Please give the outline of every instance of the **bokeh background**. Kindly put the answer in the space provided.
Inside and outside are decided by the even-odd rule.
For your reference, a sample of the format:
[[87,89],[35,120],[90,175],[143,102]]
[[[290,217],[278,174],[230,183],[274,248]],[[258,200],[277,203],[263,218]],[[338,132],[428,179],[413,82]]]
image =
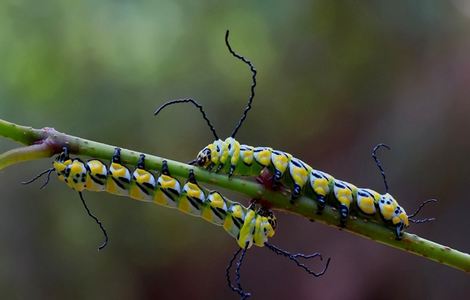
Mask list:
[[[189,160],[213,138],[196,109],[182,105],[167,109],[157,119],[151,115],[156,107],[170,98],[191,97],[200,100],[222,137],[231,133],[248,98],[251,75],[246,66],[229,55],[223,41],[225,30],[230,28],[232,47],[252,60],[259,71],[257,93],[253,107],[237,138],[250,145],[267,145],[290,152],[316,167],[355,184],[383,191],[383,182],[370,156],[371,147],[382,141],[392,146],[392,150],[380,153],[394,194],[409,212],[425,199],[439,198],[439,205],[425,208],[424,215],[438,217],[437,223],[414,226],[409,231],[468,252],[470,248],[469,227],[470,127],[470,2],[464,0],[442,1],[281,1],[59,1],[2,0],[0,4],[0,118],[36,127],[50,126],[67,133],[182,161]],[[85,193],[89,206],[104,223],[112,239],[104,252],[95,251],[103,236],[93,221],[87,217],[76,194],[54,179],[45,190],[39,191],[39,184],[23,186],[19,183],[51,165],[49,159],[11,167],[0,172],[0,294],[2,299],[238,299],[226,286],[224,271],[229,258],[236,249],[234,241],[218,227],[175,211],[105,194]],[[258,299],[463,299],[470,294],[469,274],[297,217],[279,214],[279,228],[272,242],[284,248],[304,252],[319,251],[334,259],[325,277],[313,279],[284,259],[264,249],[251,249],[242,270],[242,284]],[[15,147],[14,143],[0,138],[0,151]]]

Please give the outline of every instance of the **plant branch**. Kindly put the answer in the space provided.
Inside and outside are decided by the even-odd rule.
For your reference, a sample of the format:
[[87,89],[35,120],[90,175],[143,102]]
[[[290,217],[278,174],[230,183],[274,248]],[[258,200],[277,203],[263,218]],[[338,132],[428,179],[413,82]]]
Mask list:
[[[296,214],[315,221],[336,227],[339,222],[339,217],[335,208],[326,205],[323,213],[319,215],[315,213],[317,208],[316,201],[304,196],[299,198],[295,205],[290,204],[289,195],[278,191],[269,190],[259,184],[244,178],[229,178],[225,175],[210,173],[202,169],[179,162],[166,159],[157,156],[146,154],[146,166],[153,170],[161,170],[162,160],[167,160],[169,169],[172,175],[182,178],[187,178],[190,169],[194,169],[196,179],[200,182],[209,183],[216,186],[239,192],[253,199],[261,199],[262,203],[274,209]],[[35,129],[11,123],[0,119],[0,136],[6,137],[28,146],[14,149],[0,155],[0,170],[16,163],[52,156],[61,152],[63,147],[67,146],[72,154],[87,156],[99,159],[110,160],[113,154],[115,146],[105,144],[61,133],[51,128]],[[409,233],[404,233],[402,240],[396,240],[393,231],[372,219],[367,219],[351,216],[344,230],[375,241],[449,266],[470,273],[470,255]],[[140,152],[122,149],[121,156],[123,163],[136,166]]]

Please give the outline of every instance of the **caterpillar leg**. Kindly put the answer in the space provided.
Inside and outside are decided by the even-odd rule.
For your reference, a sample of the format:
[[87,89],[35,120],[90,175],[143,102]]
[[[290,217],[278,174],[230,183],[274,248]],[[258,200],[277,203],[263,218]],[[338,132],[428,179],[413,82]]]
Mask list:
[[347,219],[349,215],[349,209],[346,205],[342,204],[339,206],[340,220],[340,225],[341,227],[345,227]]
[[294,184],[294,187],[292,191],[291,198],[291,203],[295,201],[296,199],[300,197],[302,189],[302,187],[297,184]]
[[219,164],[216,169],[215,172],[216,173],[220,172],[222,170],[224,166],[223,164]]
[[273,188],[275,188],[279,187],[283,173],[276,169],[272,178],[272,184]]
[[317,213],[319,215],[321,215],[326,205],[326,201],[325,197],[321,195],[317,195],[317,206],[318,204]]
[[212,170],[215,166],[215,164],[214,163],[210,163],[206,168],[207,171],[211,172]]
[[396,240],[401,240],[403,236],[404,227],[405,227],[404,223],[401,222],[395,226],[395,230]]
[[231,165],[229,170],[228,175],[229,178],[233,176],[236,166],[235,165]]
[[336,180],[334,184],[334,193],[335,197],[339,203],[340,222],[340,226],[344,227],[346,223],[349,213],[350,206],[354,199],[353,196],[353,192],[358,189],[351,184],[340,180]]
[[404,229],[409,226],[409,220],[407,215],[403,208],[400,207],[402,206],[397,205],[392,218],[392,222],[395,226],[395,231],[397,241],[402,239]]

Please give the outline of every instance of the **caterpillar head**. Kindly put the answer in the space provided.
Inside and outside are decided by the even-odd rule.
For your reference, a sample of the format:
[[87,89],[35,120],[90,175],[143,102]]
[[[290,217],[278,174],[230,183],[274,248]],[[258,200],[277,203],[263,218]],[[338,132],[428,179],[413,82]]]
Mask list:
[[206,167],[210,164],[212,156],[211,154],[212,152],[210,148],[209,147],[210,145],[206,147],[199,152],[196,159],[196,164],[201,167]]
[[57,157],[53,162],[53,167],[61,181],[65,181],[66,177],[66,170],[69,165],[72,164],[72,160],[69,157],[67,148],[64,148],[64,152],[63,152],[57,156]]
[[210,144],[204,148],[199,152],[195,161],[196,165],[200,166],[205,168],[212,164],[213,165],[217,165],[222,152],[223,141],[219,139]]
[[262,213],[263,216],[266,217],[267,221],[270,225],[273,232],[273,235],[276,229],[277,225],[277,221],[276,217],[272,211],[270,210],[264,210]]
[[273,219],[264,216],[258,215],[256,219],[255,227],[255,231],[253,237],[253,241],[255,245],[262,247],[267,242],[269,238],[273,236],[275,232],[275,218]]

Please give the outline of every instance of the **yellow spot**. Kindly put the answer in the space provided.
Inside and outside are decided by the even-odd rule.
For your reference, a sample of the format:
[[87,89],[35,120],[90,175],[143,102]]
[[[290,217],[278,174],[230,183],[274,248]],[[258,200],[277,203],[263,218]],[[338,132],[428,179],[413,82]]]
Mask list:
[[293,173],[292,176],[295,183],[302,187],[305,183],[307,179],[308,175],[308,173],[306,169],[302,168],[295,168]]
[[249,165],[252,164],[254,156],[254,153],[253,149],[249,149],[241,152],[243,157],[243,161],[244,163]]
[[219,160],[221,164],[225,164],[229,156],[228,145],[227,141],[224,141],[222,145],[222,152]]
[[368,214],[372,214],[375,212],[374,201],[372,197],[365,197],[360,199],[362,200],[358,203],[360,208],[363,212]]
[[217,193],[213,193],[211,196],[210,201],[210,205],[215,208],[223,208],[224,206],[224,202],[222,197]]
[[232,166],[236,166],[240,157],[240,146],[239,142],[233,139],[232,148],[231,164]]
[[401,212],[399,216],[401,220],[407,228],[409,225],[409,221],[408,217],[405,212]]
[[83,167],[80,163],[76,162],[78,163],[73,163],[71,167],[71,173],[82,173],[83,171]]
[[243,211],[240,205],[234,205],[236,206],[232,207],[232,216],[236,217],[237,218],[243,218]]
[[269,149],[265,149],[258,153],[257,157],[256,158],[259,163],[264,166],[269,166],[271,159],[271,150]]
[[283,155],[274,155],[273,162],[274,168],[283,174],[286,170],[288,166],[288,161],[289,161],[287,157]]
[[141,184],[145,182],[150,183],[150,174],[147,172],[143,170],[136,170],[137,174],[135,174],[136,176],[136,181]]
[[214,142],[213,144],[208,145],[207,149],[208,148],[209,148],[211,152],[211,162],[217,165],[219,161],[219,154],[216,150],[216,146]]
[[201,195],[201,191],[199,187],[195,184],[191,183],[187,183],[186,188],[187,186],[187,194],[192,197],[199,198]]
[[337,193],[337,198],[339,202],[349,208],[350,204],[352,200],[352,194],[350,190],[348,189],[340,189]]
[[103,165],[100,161],[94,160],[92,160],[88,162],[88,166],[90,167],[90,170],[92,174],[103,174]]
[[316,179],[313,184],[313,188],[314,190],[318,195],[325,196],[329,193],[330,189],[329,188],[328,182],[326,179],[322,178],[320,179]]
[[392,218],[392,223],[395,225],[401,222],[400,218],[397,216],[396,216]]
[[125,177],[127,169],[123,166],[119,164],[115,163],[112,163],[111,166],[114,170],[113,171],[113,176],[116,177]]
[[384,218],[388,220],[392,218],[395,209],[396,208],[391,205],[384,205],[381,211]]
[[169,176],[165,175],[161,175],[160,178],[160,184],[162,187],[163,188],[172,188],[174,189],[176,185],[175,179]]

